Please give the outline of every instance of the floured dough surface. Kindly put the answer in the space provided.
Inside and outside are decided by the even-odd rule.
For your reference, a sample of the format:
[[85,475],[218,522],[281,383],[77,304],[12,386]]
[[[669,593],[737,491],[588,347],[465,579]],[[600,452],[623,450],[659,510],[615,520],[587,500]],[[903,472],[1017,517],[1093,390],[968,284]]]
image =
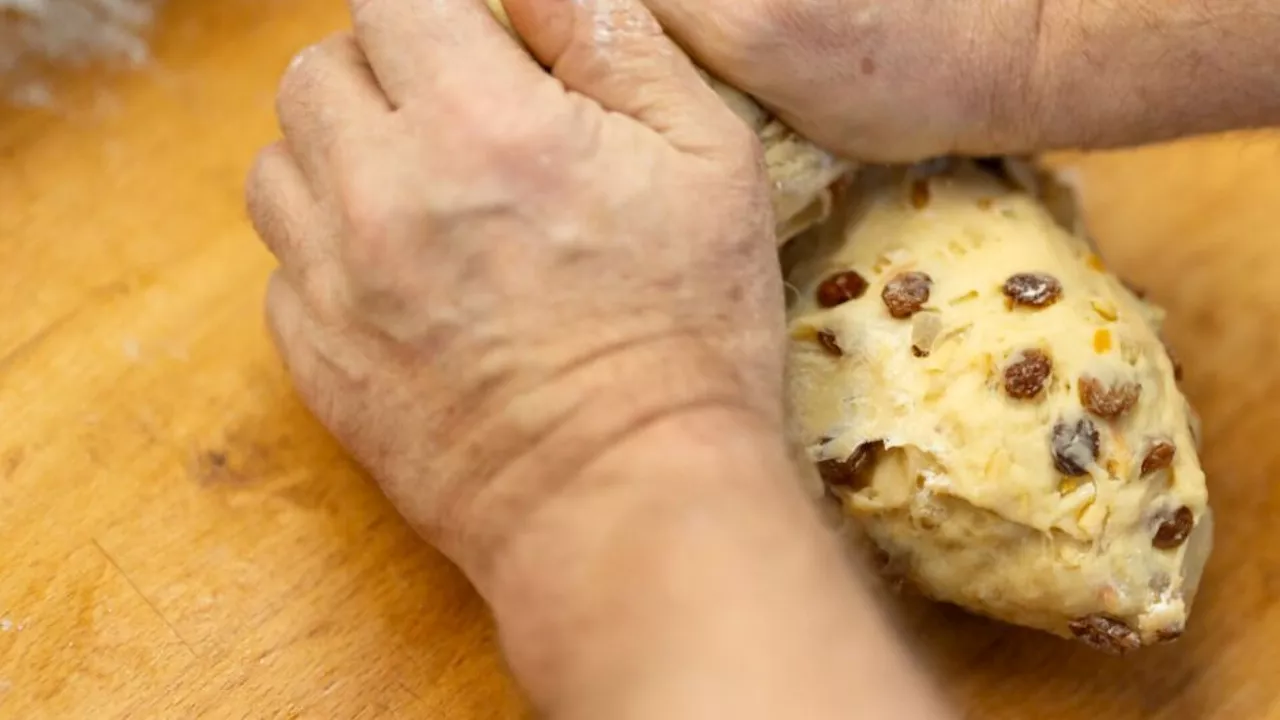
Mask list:
[[792,243],[788,280],[797,292],[790,308],[790,396],[809,454],[850,514],[924,593],[992,617],[1083,640],[1101,649],[1120,652],[1180,635],[1211,543],[1211,519],[1188,405],[1177,385],[1175,367],[1158,333],[1162,315],[1107,272],[1084,235],[1067,192],[1018,162],[990,169],[970,162],[900,170],[863,169],[836,204],[837,215],[827,226]]

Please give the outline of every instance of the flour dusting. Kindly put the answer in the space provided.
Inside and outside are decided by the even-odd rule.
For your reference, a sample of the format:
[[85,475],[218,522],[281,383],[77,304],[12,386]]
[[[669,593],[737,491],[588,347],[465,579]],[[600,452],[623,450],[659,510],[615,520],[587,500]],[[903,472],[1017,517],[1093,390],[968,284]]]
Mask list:
[[139,66],[148,60],[149,54],[144,34],[153,23],[156,11],[163,0],[0,0],[0,104],[48,107],[54,103],[54,94],[48,78],[52,71],[62,68],[81,68],[100,63],[123,63],[130,66]]

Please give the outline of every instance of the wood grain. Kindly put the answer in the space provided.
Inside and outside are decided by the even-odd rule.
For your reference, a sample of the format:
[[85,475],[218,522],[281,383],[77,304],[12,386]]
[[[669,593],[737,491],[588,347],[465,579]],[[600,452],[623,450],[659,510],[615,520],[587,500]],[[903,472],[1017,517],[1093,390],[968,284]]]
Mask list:
[[[295,400],[261,324],[260,297],[271,264],[242,215],[241,185],[255,150],[275,138],[272,93],[291,53],[346,23],[342,0],[174,3],[157,38],[157,66],[102,82],[68,80],[70,114],[5,111],[0,127],[0,388],[0,718],[504,718],[525,716],[525,706],[503,669],[486,612],[453,568],[421,544]],[[1039,634],[1002,627],[944,608],[902,601],[938,671],[975,718],[1097,719],[1279,718],[1280,544],[1270,540],[1279,505],[1280,445],[1271,438],[1280,421],[1280,290],[1280,137],[1257,135],[1200,140],[1134,152],[1064,159],[1080,168],[1093,227],[1112,264],[1170,309],[1169,337],[1187,364],[1187,391],[1204,416],[1207,467],[1220,524],[1217,547],[1189,633],[1177,644],[1114,660]]]

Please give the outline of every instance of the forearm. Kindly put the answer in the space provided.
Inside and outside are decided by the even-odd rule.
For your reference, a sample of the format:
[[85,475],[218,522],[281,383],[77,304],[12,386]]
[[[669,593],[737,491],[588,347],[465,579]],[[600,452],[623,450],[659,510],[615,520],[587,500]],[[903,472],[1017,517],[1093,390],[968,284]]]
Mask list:
[[1075,0],[1043,0],[1037,48],[1031,67],[1034,107],[1021,109],[1030,124],[1026,129],[1033,149],[1072,147],[1102,148],[1159,141],[1186,135],[1280,125],[1280,9],[1270,0],[1164,2],[1160,0],[1139,0],[1132,2],[1079,2]]
[[487,592],[514,672],[535,699],[553,718],[831,718],[857,716],[931,719],[945,717],[926,680],[845,562],[834,539],[822,528],[801,490],[780,440],[745,427],[727,414],[709,412],[656,426],[591,466],[582,479],[580,496],[546,507],[512,543]]

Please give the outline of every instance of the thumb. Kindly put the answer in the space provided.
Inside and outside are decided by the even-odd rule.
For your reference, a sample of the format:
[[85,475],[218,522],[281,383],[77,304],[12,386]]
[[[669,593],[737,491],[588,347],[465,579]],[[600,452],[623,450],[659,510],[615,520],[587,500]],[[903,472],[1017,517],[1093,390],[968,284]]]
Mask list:
[[572,91],[593,99],[608,110],[632,117],[661,134],[678,149],[699,154],[714,154],[724,148],[733,124],[742,125],[682,51],[667,36],[641,0],[487,0],[501,20],[503,7],[512,27],[539,62]]

